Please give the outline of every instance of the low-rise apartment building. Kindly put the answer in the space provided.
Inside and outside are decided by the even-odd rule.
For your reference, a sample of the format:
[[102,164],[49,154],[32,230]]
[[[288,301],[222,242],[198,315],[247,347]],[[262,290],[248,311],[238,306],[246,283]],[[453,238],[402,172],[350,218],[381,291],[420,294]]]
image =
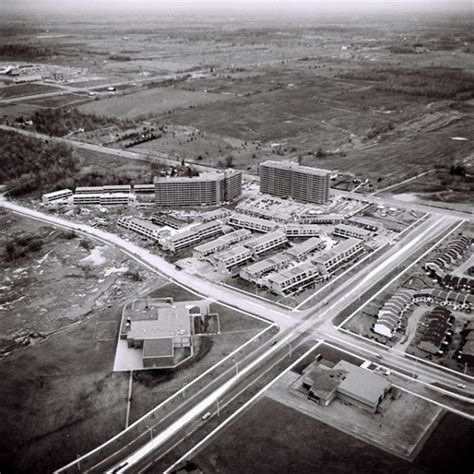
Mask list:
[[364,249],[360,240],[351,238],[341,242],[331,249],[326,250],[315,256],[313,261],[317,266],[320,272],[324,274],[330,274],[337,270],[341,265],[351,260],[362,253]]
[[185,231],[179,232],[169,237],[160,240],[160,244],[165,249],[173,252],[194,244],[208,237],[218,234],[222,232],[222,226],[220,222],[209,222],[207,223],[199,224]]
[[234,266],[240,265],[252,259],[252,254],[250,250],[246,248],[241,245],[236,245],[221,253],[214,255],[213,260],[216,264],[219,271],[227,271],[231,270]]
[[319,225],[309,224],[287,224],[284,226],[284,230],[288,238],[298,238],[318,236],[320,232],[320,228]]
[[361,240],[366,240],[371,237],[371,232],[363,228],[345,224],[338,224],[333,231],[333,235],[338,237],[345,238],[355,238]]
[[378,229],[378,223],[370,218],[362,216],[352,216],[354,217],[350,217],[349,222],[351,225],[358,226],[372,232],[376,232]]
[[254,263],[245,267],[240,271],[239,275],[242,279],[253,282],[260,278],[264,275],[272,271],[277,271],[287,267],[292,261],[291,257],[285,252],[282,252],[277,254],[260,261]]
[[245,215],[239,214],[234,214],[228,219],[228,224],[235,227],[245,228],[251,230],[264,233],[273,231],[278,228],[278,224],[275,222],[267,220]]
[[252,233],[246,229],[240,229],[224,235],[210,242],[199,245],[194,248],[193,254],[194,258],[203,259],[212,254],[223,251],[231,245],[237,243],[250,237]]
[[151,222],[140,218],[133,217],[127,216],[129,217],[121,217],[117,222],[118,225],[132,231],[136,232],[145,237],[156,242],[159,240],[162,229]]
[[374,332],[388,338],[392,338],[399,327],[403,316],[409,309],[413,300],[413,293],[408,290],[401,290],[394,294],[387,300],[379,311],[377,316],[377,320],[374,326]]
[[442,349],[442,346],[446,338],[448,332],[452,326],[452,315],[450,311],[444,307],[436,307],[425,318],[427,324],[421,336],[420,341],[416,346],[420,349],[431,354],[435,354]]
[[291,220],[291,216],[287,214],[284,215],[277,212],[262,208],[249,204],[245,203],[241,203],[234,209],[239,213],[259,218],[271,220],[282,223],[287,222]]
[[290,249],[287,250],[286,253],[291,256],[298,261],[303,259],[307,257],[311,253],[324,248],[325,242],[321,238],[317,237],[312,237],[302,242],[297,244],[293,244]]
[[306,213],[300,214],[297,218],[298,222],[304,224],[335,224],[342,223],[346,220],[345,215],[341,214],[317,214]]
[[73,194],[71,189],[63,189],[61,190],[56,191],[49,193],[43,194],[42,196],[42,200],[43,204],[49,204],[64,200],[71,198]]
[[295,266],[285,269],[278,273],[272,274],[268,277],[269,288],[275,293],[281,295],[285,295],[287,294],[303,288],[314,282],[318,278],[319,274],[317,267],[308,262],[304,262]]
[[220,220],[225,219],[231,215],[231,211],[228,209],[224,208],[220,208],[208,212],[202,213],[197,218],[203,222],[208,222],[216,220]]
[[252,252],[252,256],[254,257],[272,249],[279,247],[286,244],[288,242],[286,234],[279,230],[277,230],[272,232],[265,234],[250,240],[245,241],[243,245],[247,248]]

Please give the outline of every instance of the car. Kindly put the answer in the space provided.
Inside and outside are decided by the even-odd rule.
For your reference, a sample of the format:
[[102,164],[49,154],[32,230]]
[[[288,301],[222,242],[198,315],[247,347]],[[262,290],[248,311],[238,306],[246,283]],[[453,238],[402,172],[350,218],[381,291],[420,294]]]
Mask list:
[[383,357],[380,353],[376,353],[375,356],[377,359],[382,359]]
[[211,415],[211,413],[210,412],[206,412],[202,417],[202,420],[204,420],[208,419]]
[[457,386],[458,388],[465,389],[466,387],[466,385],[461,383],[458,383]]

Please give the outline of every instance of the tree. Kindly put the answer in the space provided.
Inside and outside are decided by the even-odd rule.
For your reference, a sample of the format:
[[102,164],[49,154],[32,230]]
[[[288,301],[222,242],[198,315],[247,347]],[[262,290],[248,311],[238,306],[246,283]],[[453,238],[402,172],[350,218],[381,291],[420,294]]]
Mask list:
[[233,155],[227,155],[225,159],[225,166],[226,168],[230,168],[233,167],[233,163],[234,159]]

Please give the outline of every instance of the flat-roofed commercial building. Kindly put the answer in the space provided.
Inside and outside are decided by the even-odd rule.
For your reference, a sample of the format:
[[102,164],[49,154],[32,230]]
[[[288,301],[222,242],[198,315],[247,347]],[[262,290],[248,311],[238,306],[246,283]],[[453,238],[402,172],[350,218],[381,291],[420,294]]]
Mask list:
[[217,252],[223,251],[231,245],[235,243],[239,242],[250,237],[251,233],[248,229],[240,229],[224,235],[210,242],[199,245],[194,248],[193,255],[195,258],[202,259]]
[[[126,340],[128,349],[137,349],[142,351],[142,358],[143,368],[169,368],[177,366],[186,358],[182,355],[192,355],[192,317],[202,317],[203,305],[201,301],[174,302],[167,299],[134,300],[131,305],[127,305],[124,309],[120,330],[120,340]],[[180,355],[175,354],[180,350]]]
[[291,257],[284,252],[282,252],[257,262],[245,267],[240,271],[239,275],[242,279],[253,282],[267,273],[280,270],[288,266],[292,261]]
[[268,277],[268,280],[271,290],[277,294],[283,295],[305,287],[314,282],[318,277],[319,273],[317,267],[308,262],[304,262],[292,267],[288,268],[278,273],[273,274]]
[[69,189],[64,189],[56,191],[49,193],[43,194],[42,196],[42,200],[43,204],[48,204],[59,201],[64,200],[71,198],[73,194],[71,190]]
[[160,244],[166,249],[174,252],[180,249],[194,244],[208,237],[218,234],[222,232],[222,224],[219,222],[213,221],[215,222],[209,222],[197,225],[185,231],[179,232],[169,237],[160,240]]
[[269,250],[279,247],[286,244],[288,242],[286,234],[279,230],[277,230],[272,232],[265,234],[250,240],[245,241],[243,244],[246,247],[252,252],[252,256],[254,257]]
[[367,240],[371,236],[371,232],[363,228],[345,224],[339,224],[334,228],[333,234],[338,237],[347,238],[354,238],[362,240]]
[[291,197],[296,200],[321,204],[325,203],[329,200],[330,190],[330,171],[302,166],[292,162],[279,162],[270,160],[260,164],[259,168],[260,182],[260,192],[283,197]]
[[168,207],[199,206],[202,205],[216,205],[237,199],[242,194],[242,172],[235,170],[227,170],[221,173],[215,172],[207,172],[195,177],[156,177],[154,181],[155,189],[155,198],[157,206]]
[[260,232],[269,232],[277,229],[279,225],[275,222],[255,217],[238,214],[234,214],[228,219],[228,224],[237,227],[244,228],[255,231]]
[[376,413],[380,404],[390,391],[392,386],[391,382],[384,377],[371,371],[348,362],[344,360],[340,360],[334,367],[330,368],[320,364],[310,364],[303,372],[303,387],[309,391],[310,398],[320,404],[325,406],[329,405],[334,398],[338,398],[342,400],[365,410],[371,413]]
[[350,238],[341,242],[331,249],[322,252],[314,257],[313,261],[317,266],[320,272],[325,274],[329,274],[333,272],[344,263],[354,258],[358,255],[363,252],[363,247],[360,240]]
[[394,294],[387,300],[379,311],[377,316],[377,320],[374,326],[374,332],[375,332],[391,339],[400,325],[403,316],[409,308],[413,300],[413,293],[408,290],[401,290]]
[[117,222],[118,225],[132,231],[136,232],[145,237],[156,242],[159,240],[162,229],[151,222],[140,218],[132,217],[121,217]]
[[232,268],[248,261],[252,258],[252,254],[250,250],[246,248],[241,245],[236,245],[221,253],[214,255],[213,259],[217,266],[220,271],[228,271]]
[[286,251],[286,253],[297,260],[301,260],[311,253],[321,249],[325,247],[325,242],[321,238],[317,237],[312,237],[302,242],[297,244],[293,244],[291,248]]
[[318,225],[310,224],[287,224],[283,227],[288,238],[294,238],[309,237],[318,236],[320,232],[320,228]]

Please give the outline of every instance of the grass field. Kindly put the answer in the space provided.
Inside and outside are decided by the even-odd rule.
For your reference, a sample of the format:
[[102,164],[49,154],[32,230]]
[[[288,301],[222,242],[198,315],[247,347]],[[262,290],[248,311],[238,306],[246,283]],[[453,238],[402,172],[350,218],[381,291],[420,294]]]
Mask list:
[[[472,442],[473,427],[469,421],[453,415],[447,415],[425,446],[418,458],[412,463],[396,457],[283,405],[267,398],[262,398],[215,440],[191,460],[206,472],[224,472],[230,474],[248,472],[248,467],[252,465],[252,472],[260,472],[265,474],[286,472],[311,473],[325,472],[343,474],[363,473],[374,474],[385,472],[396,474],[438,474],[449,472],[468,474],[469,459]],[[459,423],[458,427],[452,431],[446,429]]]
[[26,96],[56,91],[59,89],[53,86],[41,84],[28,83],[28,84],[12,85],[0,88],[0,99],[7,99],[20,98]]
[[110,117],[124,118],[131,119],[138,117],[143,117],[149,115],[155,116],[164,114],[179,108],[190,108],[226,99],[226,95],[210,94],[202,92],[192,92],[178,89],[171,87],[166,88],[151,88],[128,94],[112,96],[108,98],[94,101],[79,107],[80,110],[85,113],[93,113]]

